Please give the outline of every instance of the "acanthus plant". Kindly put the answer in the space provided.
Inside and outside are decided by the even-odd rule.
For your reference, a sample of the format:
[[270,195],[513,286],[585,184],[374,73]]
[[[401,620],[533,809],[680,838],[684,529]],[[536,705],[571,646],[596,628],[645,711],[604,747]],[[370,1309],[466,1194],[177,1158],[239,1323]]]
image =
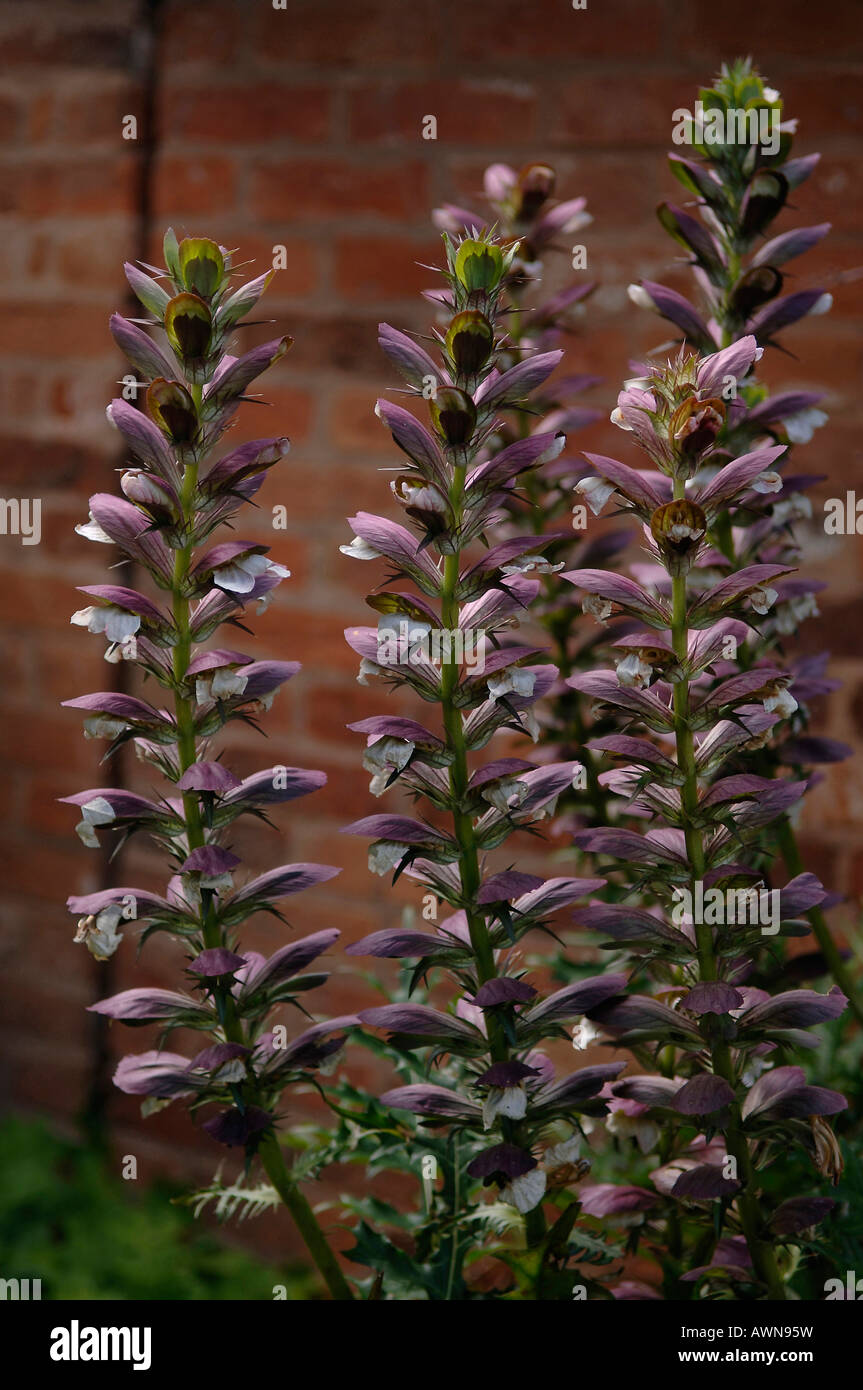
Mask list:
[[621,613],[639,626],[625,641],[639,679],[623,679],[611,668],[572,678],[580,690],[619,712],[623,731],[593,745],[622,764],[603,779],[642,821],[642,828],[596,827],[576,834],[578,846],[597,857],[618,890],[616,901],[576,910],[576,921],[636,961],[632,983],[642,992],[623,992],[587,1013],[597,1035],[631,1051],[644,1072],[609,1087],[612,1102],[660,1160],[649,1172],[654,1191],[642,1184],[608,1185],[606,1212],[642,1215],[633,1236],[658,1252],[666,1296],[681,1298],[696,1280],[714,1292],[734,1286],[736,1297],[782,1298],[808,1236],[835,1204],[824,1196],[773,1197],[793,1148],[802,1146],[821,1174],[836,1180],[842,1160],[828,1118],[846,1107],[837,1092],[808,1084],[796,1054],[818,1044],[805,1029],[840,1015],[848,1002],[836,985],[826,995],[805,988],[770,994],[755,982],[777,939],[809,930],[802,916],[827,897],[814,875],[801,873],[773,894],[763,887],[771,853],[764,834],[800,802],[807,781],[764,776],[760,751],[788,713],[786,696],[792,673],[766,659],[716,680],[717,667],[742,644],[751,642],[778,599],[788,563],[746,562],[718,579],[711,569],[709,539],[723,513],[735,512],[752,493],[773,490],[784,445],[763,444],[725,463],[717,444],[727,411],[721,396],[723,381],[746,379],[760,349],[751,334],[706,358],[682,348],[674,361],[650,367],[619,396],[620,422],[650,459],[647,470],[606,459],[594,484],[641,523],[649,562],[635,579],[586,569],[563,575],[585,595],[585,606],[601,622]]
[[[669,156],[670,169],[694,201],[694,208],[662,203],[657,211],[661,224],[685,251],[701,298],[698,306],[667,286],[645,280],[629,288],[633,302],[658,313],[680,330],[689,348],[708,354],[749,333],[763,350],[779,348],[778,334],[803,319],[829,311],[832,297],[821,288],[796,289],[783,295],[788,263],[817,245],[831,229],[828,222],[771,234],[773,223],[818,164],[819,154],[791,158],[796,122],[783,119],[781,96],[766,84],[748,59],[726,66],[713,86],[698,93],[704,109],[703,122],[682,127],[692,153]],[[733,512],[726,505],[713,516],[708,538],[713,548],[706,562],[720,574],[755,562],[795,564],[800,556],[793,525],[813,516],[807,492],[818,477],[791,473],[788,448],[778,461],[776,480],[739,498]],[[758,354],[746,376],[721,388],[731,407],[711,461],[718,465],[770,440],[789,446],[808,442],[826,420],[818,393],[795,391],[772,395],[755,374]],[[825,675],[828,653],[790,660],[793,679],[784,698],[789,716],[763,750],[760,769],[768,776],[788,768],[801,777],[811,765],[834,763],[850,756],[850,748],[834,739],[811,735],[808,702],[837,688]],[[738,651],[735,662],[742,671],[762,660],[783,659],[785,643],[807,618],[818,616],[816,595],[823,584],[796,575],[778,581],[775,607]],[[822,908],[816,905],[808,915],[821,952],[810,959],[812,977],[827,968],[844,990],[859,1021],[863,1016],[853,976],[834,941]],[[766,832],[792,875],[804,867],[792,819],[783,815]],[[712,116],[733,113],[760,113],[763,125],[748,124],[746,141],[717,141]]]
[[[543,287],[557,257],[586,270],[586,249],[571,240],[592,223],[584,197],[556,200],[557,172],[547,163],[533,162],[518,170],[498,162],[486,168],[483,181],[487,216],[449,202],[433,212],[435,225],[453,235],[476,235],[488,225],[515,251],[502,287],[508,303],[507,331],[498,360],[500,369],[517,363],[524,355],[555,350],[576,330],[577,317],[596,284],[581,277],[553,292]],[[593,815],[604,818],[609,812],[591,754],[584,749],[588,720],[581,695],[566,684],[565,677],[591,664],[593,634],[583,622],[572,591],[553,571],[541,577],[542,593],[532,607],[532,618],[548,633],[560,678],[543,704],[542,744],[560,758],[578,757],[584,769],[585,787],[571,789],[559,802],[560,811],[584,812],[586,800]],[[573,505],[573,486],[591,470],[584,460],[567,452],[541,469],[532,469],[513,481],[496,535],[517,534],[526,527],[537,533],[553,531],[543,552],[550,561],[587,566],[612,564],[627,540],[626,533],[612,530],[593,538],[584,535],[587,510],[579,498]],[[497,424],[483,445],[488,457],[531,435],[560,430],[570,442],[574,432],[598,420],[600,412],[573,399],[600,379],[584,374],[553,377],[534,392],[529,401],[515,402],[499,412]],[[438,302],[446,291],[430,291],[428,297]]]
[[[283,1095],[290,1086],[311,1081],[317,1069],[340,1048],[352,1016],[314,1023],[290,1038],[278,1011],[295,1005],[328,977],[308,969],[340,936],[335,928],[294,940],[267,958],[240,943],[245,922],[260,911],[285,921],[277,905],[290,895],[333,876],[339,869],[312,863],[284,864],[246,882],[236,881],[241,862],[228,841],[237,818],[248,815],[268,824],[270,808],[316,790],[327,780],[322,773],[277,765],[240,780],[221,759],[213,741],[235,719],[254,727],[282,684],[300,669],[295,662],[253,661],[239,649],[204,646],[222,625],[248,631],[243,621],[252,602],[263,606],[288,571],[267,558],[267,546],[241,539],[211,540],[216,529],[234,519],[289,450],[287,438],[253,440],[215,458],[213,453],[253,382],[288,350],[292,339],[279,337],[236,357],[228,352],[231,337],[267,287],[272,271],[237,287],[229,251],[205,237],[177,240],[170,229],[163,240],[166,269],[126,265],[128,282],[150,316],[142,322],[165,331],[163,347],[139,324],[114,314],[110,331],[135,370],[145,409],[116,398],[107,412],[136,463],[121,474],[122,496],[101,492],[90,499],[90,521],[77,529],[85,538],[115,547],[154,582],[154,596],[111,583],[83,586],[89,602],[71,621],[108,638],[108,661],[128,660],[163,693],[166,704],[108,690],[64,702],[85,713],[85,737],[109,739],[111,751],[130,741],[137,755],[167,784],[150,798],[121,788],[95,787],[66,799],[82,812],[78,830],[86,845],[97,845],[100,831],[147,835],[164,853],[172,871],[164,895],[126,886],[68,899],[69,910],[80,918],[77,936],[99,960],[114,954],[124,918],[146,924],[141,942],[157,931],[174,937],[186,956],[182,990],[133,987],[91,1006],[95,1012],[134,1027],[153,1023],[160,1029],[158,1048],[121,1059],[114,1082],[124,1092],[145,1097],[145,1113],[182,1098],[215,1141],[244,1153],[246,1172],[257,1157],[289,1211],[335,1299],[353,1296],[305,1196],[285,1164],[276,1131],[285,1118]],[[207,1044],[190,1057],[163,1049],[164,1040],[177,1028],[203,1035]]]
[[[443,1297],[468,1297],[462,1275],[465,1257],[478,1251],[478,1221],[521,1227],[527,1251],[501,1251],[532,1296],[572,1296],[566,1266],[579,1240],[569,1236],[579,1205],[569,1188],[587,1170],[580,1151],[579,1116],[606,1113],[598,1094],[623,1063],[591,1065],[556,1079],[541,1045],[566,1036],[562,1025],[621,989],[625,977],[611,974],[578,982],[544,998],[526,976],[520,943],[553,913],[601,887],[603,880],[541,879],[490,859],[514,831],[548,817],[579,766],[571,762],[536,765],[523,758],[474,759],[501,731],[537,732],[533,707],[558,677],[536,648],[508,643],[507,634],[537,599],[546,538],[532,532],[483,548],[485,535],[498,521],[513,481],[559,455],[565,439],[554,431],[521,437],[493,454],[486,449],[502,413],[527,402],[560,362],[561,351],[535,353],[510,364],[505,283],[517,249],[489,232],[455,239],[444,233],[447,324],[436,333],[440,362],[409,336],[382,324],[379,342],[431,419],[429,428],[408,410],[381,399],[376,411],[407,458],[390,485],[409,525],[361,512],[350,520],[356,538],[344,551],[363,561],[386,560],[393,581],[410,580],[415,593],[387,587],[366,600],[380,616],[377,627],[349,629],[346,637],[361,659],[360,680],[375,678],[412,692],[438,713],[431,726],[396,714],[371,717],[351,726],[368,741],[364,760],[377,796],[396,785],[428,806],[428,820],[390,812],[369,816],[347,828],[347,833],[371,838],[370,867],[378,874],[408,875],[422,892],[452,909],[432,930],[385,929],[348,948],[351,954],[416,961],[411,982],[426,979],[448,1009],[407,1000],[361,1011],[365,1026],[389,1033],[395,1059],[422,1047],[438,1077],[388,1091],[380,1104],[447,1128],[454,1141],[460,1208],[430,1261],[448,1264]],[[499,1200],[482,1209],[480,1184],[491,1187]],[[556,1224],[546,1232],[544,1203],[555,1208]],[[421,1136],[413,1170],[419,1175],[423,1153]]]

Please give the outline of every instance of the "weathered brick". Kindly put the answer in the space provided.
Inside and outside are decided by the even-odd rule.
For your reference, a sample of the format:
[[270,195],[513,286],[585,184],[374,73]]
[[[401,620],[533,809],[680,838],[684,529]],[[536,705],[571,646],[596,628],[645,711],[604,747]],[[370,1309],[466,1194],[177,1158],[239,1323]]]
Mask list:
[[391,221],[409,220],[428,203],[426,166],[420,161],[370,164],[322,156],[318,158],[288,158],[275,163],[259,162],[252,181],[252,210],[256,216],[273,221],[283,220],[287,231],[297,221],[334,220],[344,226],[345,219],[375,216]]
[[335,280],[337,287],[346,298],[367,301],[378,301],[402,297],[414,297],[424,289],[438,286],[439,277],[428,266],[440,265],[442,258],[440,242],[429,239],[421,241],[357,235],[339,238],[335,247]]
[[163,127],[170,130],[172,140],[221,144],[240,144],[258,147],[273,142],[287,140],[314,143],[326,139],[330,133],[332,93],[327,87],[258,82],[250,93],[247,83],[196,88],[181,84],[166,91],[162,112]]
[[462,144],[467,130],[473,146],[492,145],[497,149],[503,144],[530,145],[535,138],[536,100],[532,87],[525,83],[494,81],[459,82],[449,80],[429,83],[400,85],[379,83],[351,93],[349,120],[351,139],[366,142],[418,142],[421,149],[425,141],[423,123],[429,114],[437,121],[436,138],[442,147],[455,143]]

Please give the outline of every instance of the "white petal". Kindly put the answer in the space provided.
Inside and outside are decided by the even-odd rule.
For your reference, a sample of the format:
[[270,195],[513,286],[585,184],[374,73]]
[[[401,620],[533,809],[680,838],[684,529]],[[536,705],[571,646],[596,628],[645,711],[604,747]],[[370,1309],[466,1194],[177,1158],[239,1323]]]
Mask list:
[[514,1206],[523,1214],[535,1208],[542,1201],[546,1187],[546,1173],[538,1167],[528,1173],[514,1178],[501,1193],[501,1200]]

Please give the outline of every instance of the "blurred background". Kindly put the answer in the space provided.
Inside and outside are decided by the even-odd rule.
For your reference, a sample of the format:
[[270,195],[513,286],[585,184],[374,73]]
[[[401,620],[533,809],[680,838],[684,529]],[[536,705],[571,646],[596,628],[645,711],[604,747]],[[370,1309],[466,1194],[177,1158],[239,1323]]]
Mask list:
[[[750,53],[799,123],[795,154],[822,151],[822,162],[778,227],[832,221],[833,234],[799,263],[789,290],[820,284],[835,296],[833,313],[798,324],[762,367],[773,389],[821,389],[831,422],[794,456],[801,470],[827,475],[814,494],[815,519],[805,534],[809,569],[830,584],[803,636],[804,650],[830,649],[841,688],[819,712],[819,731],[859,746],[863,733],[861,539],[824,537],[822,500],[863,487],[861,345],[863,238],[863,32],[857,0],[817,7],[803,1],[592,0],[580,11],[568,0],[285,0],[206,1],[42,0],[40,4],[0,3],[2,183],[0,198],[0,476],[3,498],[42,498],[42,544],[0,535],[2,1046],[0,1050],[0,1163],[16,1200],[0,1206],[2,1260],[44,1269],[58,1221],[74,1253],[55,1277],[53,1296],[142,1296],[255,1296],[259,1258],[291,1263],[298,1251],[287,1219],[251,1223],[229,1237],[256,1252],[218,1254],[157,1196],[151,1221],[139,1207],[140,1239],[126,1217],[120,1157],[135,1154],[141,1190],[156,1180],[207,1182],[222,1156],[178,1108],[141,1121],[137,1100],[112,1091],[109,1074],[124,1043],[84,1011],[97,996],[136,984],[176,984],[178,948],[156,937],[136,965],[131,932],[114,963],[100,967],[76,944],[64,899],[118,882],[163,888],[159,862],[134,841],[118,864],[77,842],[74,811],[56,798],[104,782],[100,745],[82,740],[80,719],[59,701],[112,685],[118,670],[102,661],[102,642],[69,625],[77,584],[105,581],[104,554],[74,534],[92,492],[115,489],[123,457],[103,411],[125,369],[107,331],[110,311],[129,309],[121,262],[138,257],[160,264],[163,228],[216,238],[261,272],[283,246],[287,262],[262,305],[276,325],[248,329],[245,345],[288,331],[296,345],[262,383],[268,407],[244,407],[236,440],[284,432],[294,448],[260,495],[261,508],[243,528],[293,571],[245,650],[304,663],[266,721],[266,746],[249,731],[231,737],[230,763],[241,776],[273,762],[325,769],[329,786],[278,817],[278,832],[245,831],[238,849],[254,868],[308,859],[341,865],[342,875],[291,903],[290,922],[303,933],[336,924],[349,941],[394,921],[412,892],[368,875],[364,842],[338,836],[340,825],[373,810],[359,740],[343,726],[380,710],[382,693],[360,687],[343,628],[367,620],[363,599],[370,576],[338,553],[354,510],[391,510],[383,468],[395,450],[373,413],[376,396],[397,383],[375,340],[378,320],[427,332],[431,307],[419,297],[441,255],[429,211],[445,200],[476,206],[486,163],[548,161],[558,172],[558,196],[588,198],[587,277],[599,283],[568,346],[567,371],[602,377],[589,399],[603,414],[573,445],[628,457],[607,417],[631,360],[669,335],[664,324],[630,305],[625,286],[641,276],[688,287],[654,209],[677,188],[666,166],[674,108],[690,106],[724,61]],[[855,761],[832,766],[806,803],[806,864],[856,907],[863,884],[863,781]],[[335,1014],[369,1001],[362,985],[336,957],[325,1008]],[[81,1263],[94,1242],[128,1251],[125,1265],[84,1278]],[[59,1182],[77,1200],[78,1246],[50,1202]],[[248,943],[271,952],[281,941],[278,924],[263,922]],[[90,1191],[109,1225],[100,1237],[87,1203]],[[357,1080],[378,1084],[362,1057],[350,1063]],[[287,531],[272,531],[271,507],[287,507]],[[149,1241],[153,1273],[133,1282]],[[425,116],[437,117],[437,140],[422,139]],[[140,767],[123,773],[146,790]],[[69,1143],[86,1135],[93,1154]]]

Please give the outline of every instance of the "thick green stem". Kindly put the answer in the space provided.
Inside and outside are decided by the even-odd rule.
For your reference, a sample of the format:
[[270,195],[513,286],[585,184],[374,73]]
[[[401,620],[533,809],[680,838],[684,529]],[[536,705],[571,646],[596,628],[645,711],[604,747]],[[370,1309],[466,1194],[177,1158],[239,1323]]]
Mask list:
[[[175,550],[172,591],[172,616],[178,639],[173,651],[174,703],[177,732],[177,758],[180,777],[197,761],[197,743],[195,733],[195,702],[188,688],[188,671],[192,649],[189,580],[193,549],[191,539],[198,471],[197,461],[186,462],[180,491],[184,545]],[[307,1201],[287,1172],[276,1136],[272,1130],[264,1136],[258,1151],[269,1177],[291,1215],[334,1299],[349,1300],[354,1297]],[[212,992],[225,1039],[245,1045],[250,1041],[236,1007],[236,1002],[229,986],[217,981]],[[188,853],[206,844],[199,800],[194,790],[182,794]],[[204,888],[201,893],[201,936],[206,949],[225,945],[213,903],[213,894]],[[249,1083],[239,1088],[243,1100],[250,1105],[258,1099]],[[201,412],[202,386],[190,387],[197,411]]]
[[307,1199],[292,1180],[286,1168],[278,1141],[271,1130],[263,1139],[258,1150],[261,1161],[270,1180],[288,1210],[331,1294],[334,1301],[353,1301],[353,1293]]
[[[761,1238],[764,1224],[755,1192],[755,1178],[748,1141],[743,1131],[739,1104],[736,1099],[730,1105],[730,1118],[726,1134],[727,1151],[734,1158],[741,1187],[737,1200],[737,1207],[755,1273],[766,1287],[772,1299],[785,1299],[785,1287],[779,1271],[772,1245]],[[693,735],[689,720],[689,681],[685,679],[675,683],[673,705],[678,766],[684,778],[681,794],[685,840],[691,871],[691,895],[694,903],[697,882],[704,878],[705,862],[702,834],[697,824],[698,784]],[[684,573],[672,577],[672,642],[675,655],[682,662],[686,661],[688,649],[687,596],[686,577]],[[695,924],[696,946],[700,981],[715,981],[719,975],[711,924],[702,921]],[[727,1041],[713,1038],[710,1045],[712,1070],[734,1089],[736,1084],[735,1068]],[[679,479],[675,486],[675,495],[683,495],[683,483]]]
[[[469,774],[462,716],[454,700],[460,669],[455,650],[455,644],[452,640],[445,649],[447,658],[441,670],[441,693],[444,727],[452,759],[449,776],[454,831],[459,847],[459,868],[472,949],[476,960],[478,980],[481,984],[495,976],[494,956],[484,915],[476,910],[475,900],[481,881],[473,818],[464,808],[468,790]],[[442,593],[442,621],[444,629],[453,635],[459,627],[459,606],[456,595],[459,571],[459,554],[445,556]],[[505,1041],[492,1035],[500,1029],[491,1027],[495,1020],[489,1019],[489,1037],[495,1061],[506,1055]],[[465,470],[463,466],[455,469],[454,492],[460,493],[463,487]]]
[[[459,871],[471,944],[476,964],[478,982],[482,984],[496,976],[494,953],[485,916],[476,906],[476,896],[482,881],[472,814],[464,809],[468,793],[469,772],[462,716],[454,701],[460,670],[456,657],[455,644],[452,640],[445,646],[446,658],[441,673],[441,693],[443,722],[452,759],[449,770],[449,779],[454,832],[459,848]],[[441,597],[441,618],[444,629],[453,635],[459,628],[459,604],[457,595],[460,555],[455,553],[445,556]],[[494,1062],[509,1060],[510,1051],[501,1022],[490,1011],[485,1014],[490,1054]],[[542,1205],[527,1213],[525,1225],[528,1245],[532,1247],[540,1243],[546,1233]],[[451,499],[457,520],[461,517],[467,464],[458,461],[454,466]],[[518,1141],[518,1127],[503,1121],[506,1137]]]
[[[737,245],[740,213],[740,198],[733,199],[726,218],[727,269],[724,279],[722,302],[717,315],[720,326],[722,347],[728,347],[737,337],[731,300],[734,288],[741,272],[741,259]],[[858,1021],[863,1023],[863,1006],[857,996],[857,986],[840,954],[823,913],[817,906],[806,913],[822,953],[833,977],[848,997],[851,1009]],[[790,875],[794,876],[802,872],[804,867],[793,827],[786,817],[779,824],[777,839],[783,860]],[[719,532],[720,546],[731,560],[735,560],[729,515],[725,511],[714,525],[714,531]]]

